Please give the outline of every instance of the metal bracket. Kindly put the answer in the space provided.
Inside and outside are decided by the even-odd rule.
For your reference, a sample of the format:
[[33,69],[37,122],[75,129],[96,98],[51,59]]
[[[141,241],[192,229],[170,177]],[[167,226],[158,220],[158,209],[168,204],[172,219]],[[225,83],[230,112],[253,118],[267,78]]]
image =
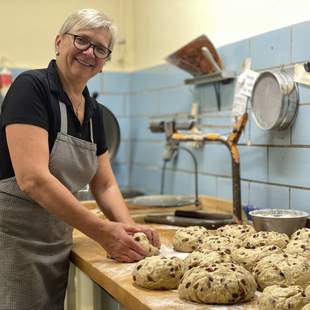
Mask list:
[[220,87],[220,83],[227,84],[234,80],[236,76],[237,75],[233,72],[223,70],[221,71],[205,75],[195,77],[195,78],[185,80],[185,84],[191,84],[196,86],[201,85],[209,84],[213,83],[214,88],[216,97],[218,111],[222,110],[221,109],[221,104]]

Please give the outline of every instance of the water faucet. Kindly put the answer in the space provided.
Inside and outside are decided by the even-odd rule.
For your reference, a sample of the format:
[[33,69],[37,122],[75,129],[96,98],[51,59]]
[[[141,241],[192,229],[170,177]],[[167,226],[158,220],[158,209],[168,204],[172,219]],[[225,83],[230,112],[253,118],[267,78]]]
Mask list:
[[193,128],[195,124],[195,121],[191,121],[180,123],[173,120],[167,122],[163,121],[157,122],[151,122],[149,127],[152,132],[164,132],[166,136],[166,142],[163,157],[163,164],[161,174],[161,187],[160,194],[164,194],[164,187],[165,173],[167,162],[171,160],[178,154],[179,150],[183,150],[189,154],[193,161],[194,167],[194,179],[195,199],[194,203],[197,208],[200,204],[198,190],[198,165],[197,160],[193,152],[189,149],[185,147],[180,145],[178,141],[172,139],[173,134],[179,130],[189,130]]

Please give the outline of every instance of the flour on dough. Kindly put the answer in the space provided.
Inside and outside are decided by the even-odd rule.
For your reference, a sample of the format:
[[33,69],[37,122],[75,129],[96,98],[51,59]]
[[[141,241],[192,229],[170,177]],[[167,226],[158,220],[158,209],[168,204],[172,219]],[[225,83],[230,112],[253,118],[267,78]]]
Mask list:
[[132,274],[134,283],[139,286],[145,288],[157,290],[163,290],[176,289],[178,286],[181,278],[183,274],[183,261],[179,258],[175,257],[153,256],[145,258],[136,264]]

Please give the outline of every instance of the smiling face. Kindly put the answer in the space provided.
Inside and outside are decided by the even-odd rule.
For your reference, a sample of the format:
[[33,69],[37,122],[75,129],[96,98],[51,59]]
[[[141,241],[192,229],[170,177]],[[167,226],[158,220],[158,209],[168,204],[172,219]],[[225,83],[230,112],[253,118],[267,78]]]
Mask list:
[[[86,84],[88,80],[101,71],[107,59],[101,59],[94,56],[93,46],[84,51],[77,49],[74,44],[74,36],[67,34],[62,35],[57,35],[55,42],[56,50],[60,52],[56,59],[57,65],[62,75],[68,80],[74,81]],[[87,29],[76,31],[73,30],[69,33],[82,37],[99,47],[108,47],[110,43],[111,37],[110,33],[105,28],[98,28],[94,29]]]

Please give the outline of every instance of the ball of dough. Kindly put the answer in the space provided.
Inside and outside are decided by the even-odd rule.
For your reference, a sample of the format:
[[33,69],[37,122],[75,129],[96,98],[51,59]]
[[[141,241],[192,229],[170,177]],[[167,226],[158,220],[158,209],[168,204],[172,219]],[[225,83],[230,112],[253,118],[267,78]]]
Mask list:
[[306,293],[307,298],[309,298],[309,303],[310,301],[310,285],[308,285],[305,290],[305,295]]
[[298,230],[292,234],[291,239],[292,240],[304,240],[310,242],[310,228],[302,228]]
[[243,246],[247,248],[254,248],[259,246],[274,245],[275,245],[281,248],[285,248],[289,242],[289,238],[286,234],[277,232],[261,231],[260,231],[246,238],[243,243]]
[[310,310],[310,303],[309,303],[305,305],[301,310]]
[[239,247],[240,240],[236,238],[233,238],[225,236],[213,235],[214,236],[209,236],[204,238],[202,243],[199,245],[198,250],[203,249],[215,251],[223,251],[227,253],[227,254],[231,254],[232,250]]
[[275,285],[298,285],[304,288],[310,283],[310,267],[309,260],[301,256],[297,257],[293,255],[285,254],[273,254],[262,259],[257,263],[253,270],[254,275],[258,286],[261,290],[268,286]]
[[147,256],[150,256],[159,255],[159,249],[151,244],[149,240],[146,235],[142,232],[138,232],[133,235],[134,240],[138,242],[143,248],[147,253]]
[[203,241],[204,238],[210,234],[210,232],[205,228],[201,226],[191,226],[187,227],[183,227],[177,230],[174,237],[172,241],[174,249],[177,251],[184,252],[191,252],[195,250]]
[[247,270],[252,271],[257,262],[263,258],[270,255],[275,254],[279,254],[283,253],[283,250],[278,247],[274,245],[267,245],[269,246],[264,246],[252,248],[243,248],[235,249],[232,253],[232,259],[234,263],[241,265],[247,269]]
[[204,249],[206,250],[198,250],[193,252],[184,259],[184,265],[185,271],[186,271],[194,267],[201,266],[207,266],[214,263],[232,262],[231,257],[230,255],[222,251],[215,251]]
[[145,258],[136,264],[132,274],[134,283],[139,286],[144,288],[153,289],[163,290],[176,289],[178,286],[181,278],[183,274],[183,262],[180,258],[174,257],[153,256]]
[[266,287],[263,292],[259,297],[258,301],[258,305],[260,310],[300,310],[307,302],[304,292],[303,288],[299,286],[289,286],[271,285],[273,286]]
[[247,301],[254,297],[256,289],[256,284],[254,278],[251,273],[241,266],[230,263],[222,263],[218,264],[213,264],[207,267],[198,266],[189,270],[185,273],[179,286],[178,291],[180,298],[201,303],[214,304],[232,304]]
[[298,255],[305,257],[309,259],[310,259],[310,241],[308,241],[308,242],[302,239],[298,239],[296,240],[291,240],[285,249],[285,251],[287,254]]
[[256,232],[254,228],[250,225],[242,225],[234,224],[230,224],[221,227],[217,229],[217,231],[220,235],[225,236],[237,238],[243,240]]

